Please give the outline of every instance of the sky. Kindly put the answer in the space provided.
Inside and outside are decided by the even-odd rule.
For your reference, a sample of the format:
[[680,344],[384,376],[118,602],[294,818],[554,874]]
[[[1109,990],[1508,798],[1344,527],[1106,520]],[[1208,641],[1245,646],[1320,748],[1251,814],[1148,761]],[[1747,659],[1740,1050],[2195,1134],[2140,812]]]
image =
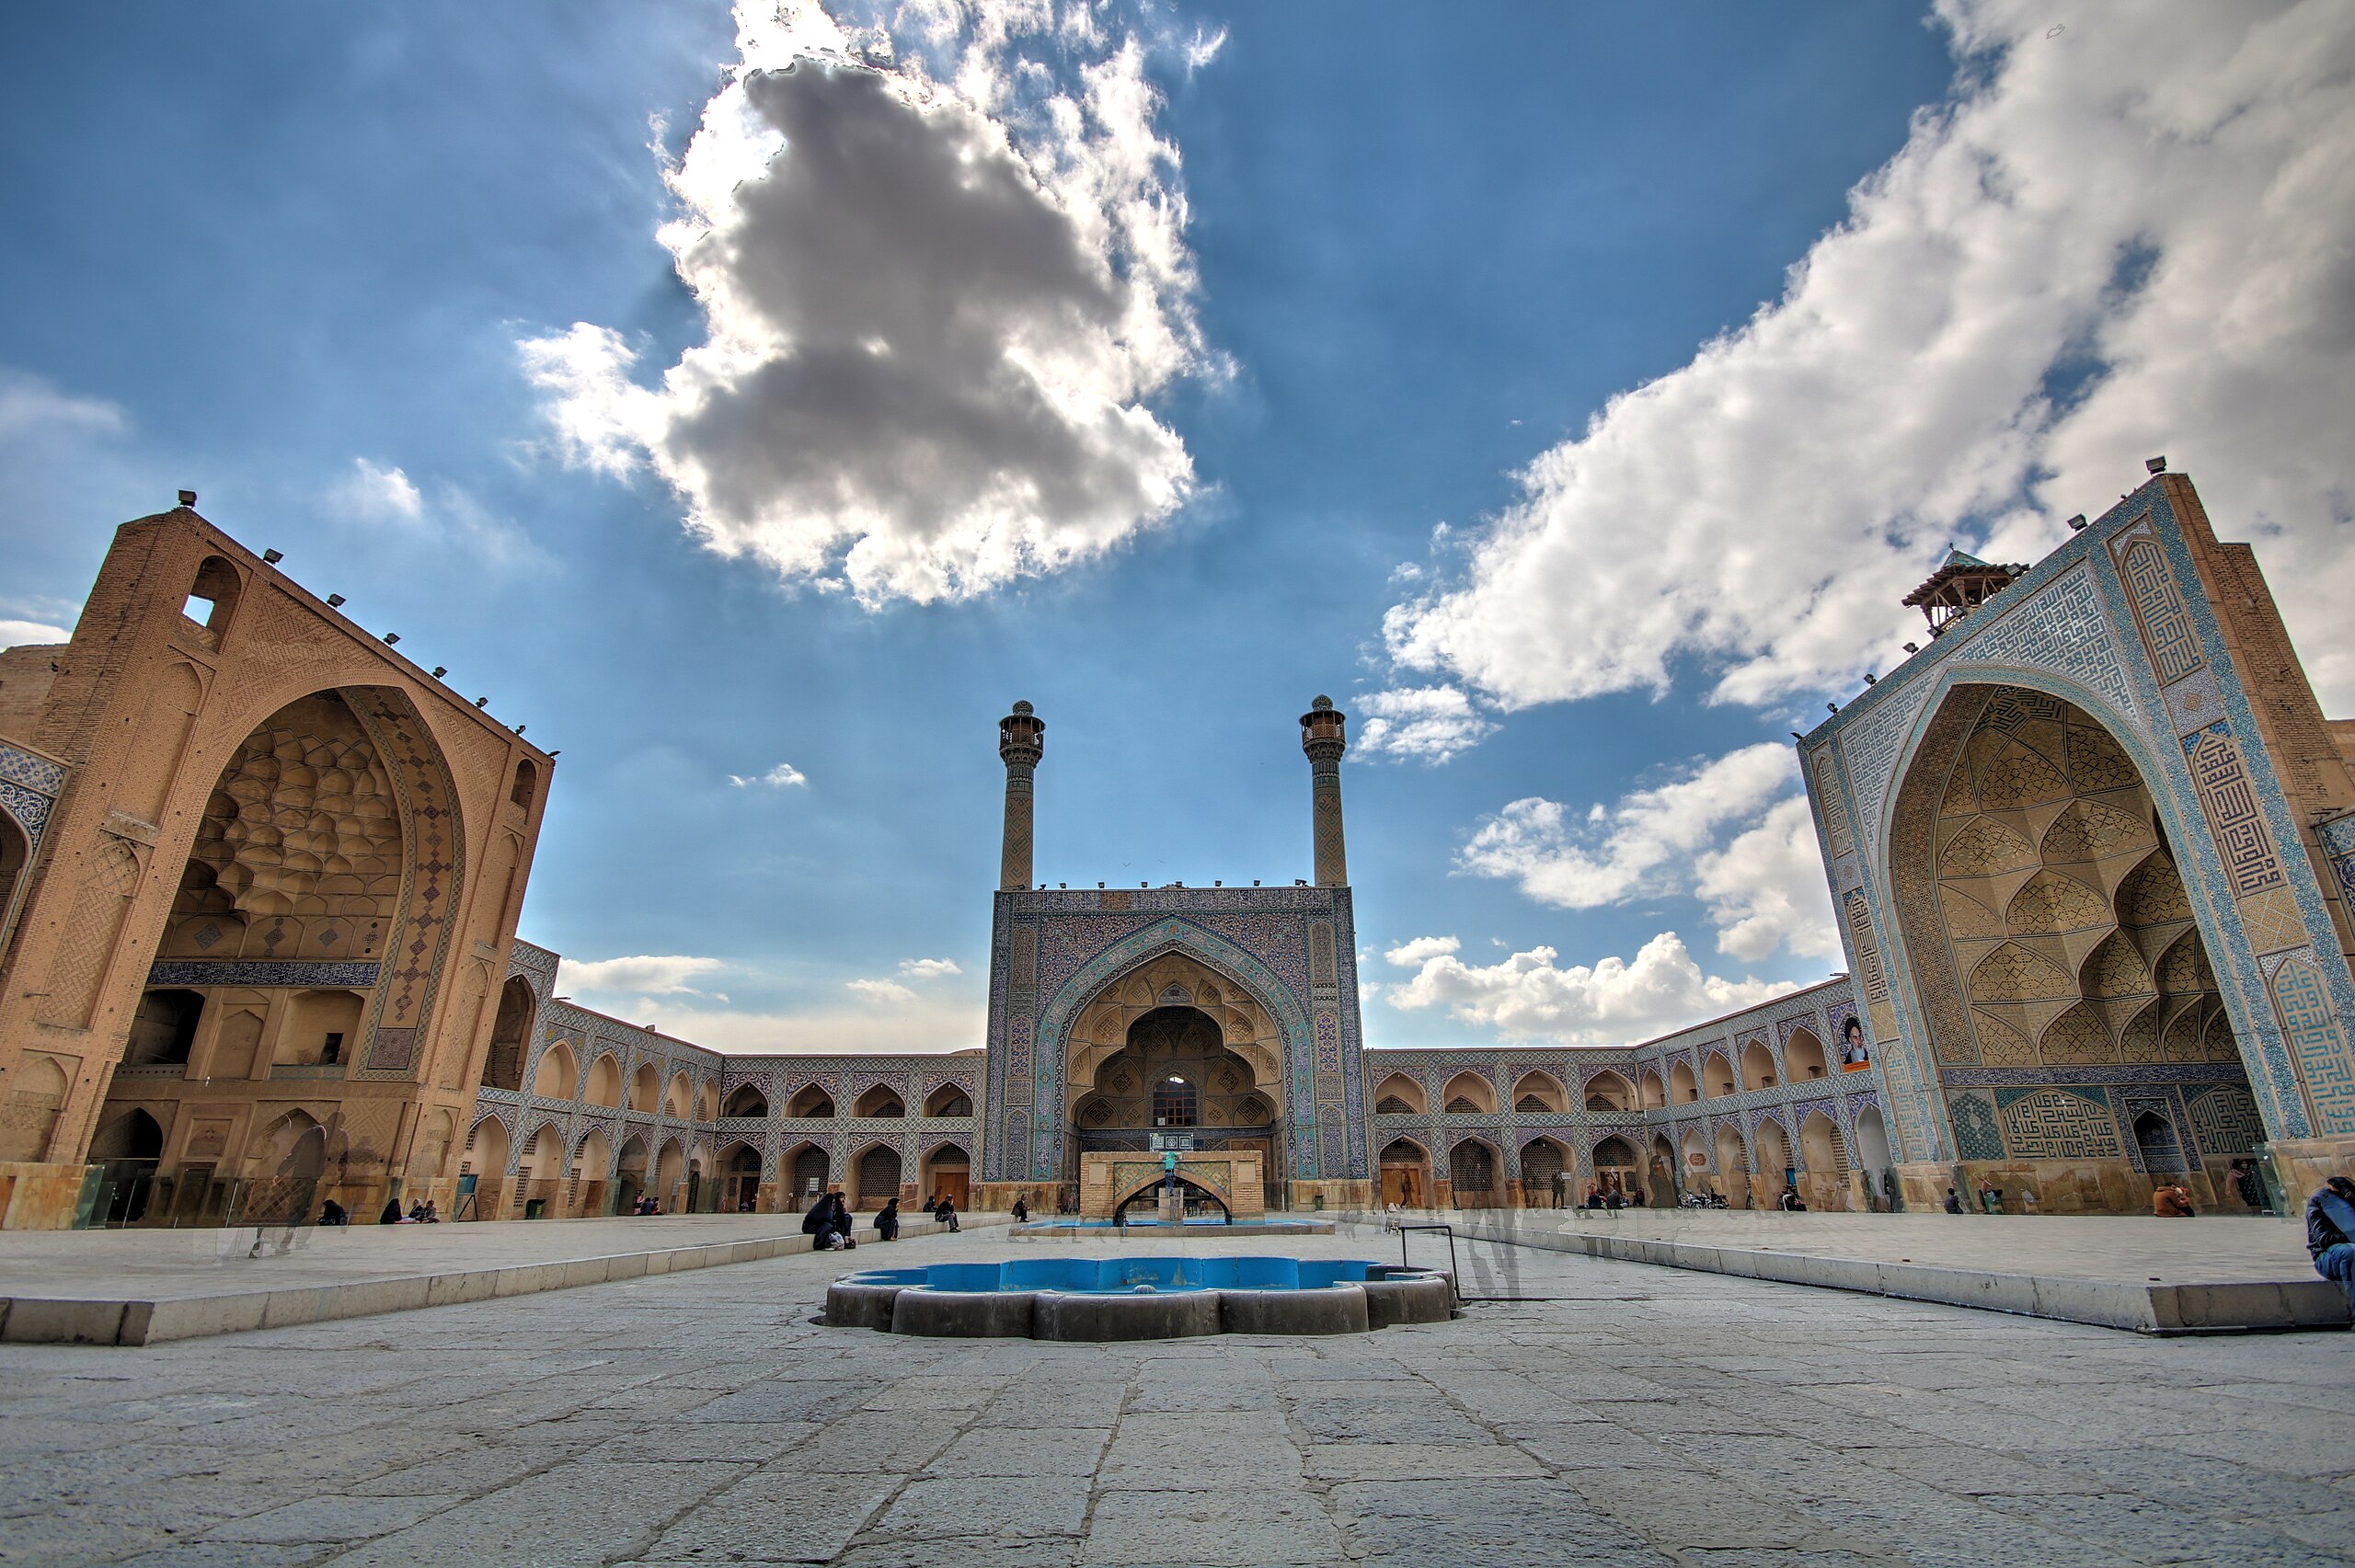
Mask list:
[[1843,964],[1788,738],[1916,635],[1898,600],[1955,545],[2033,561],[2165,454],[2199,484],[2222,535],[2255,543],[2327,712],[2355,715],[2355,12],[2343,4],[1557,5],[908,3],[287,4],[10,7],[0,18],[13,88],[0,106],[0,645],[61,637],[116,527],[195,488],[203,511],[561,754],[520,933],[565,955],[560,991],[722,1050],[953,1050],[982,1044],[1002,783],[994,722],[1019,698],[1046,719],[1035,875],[1050,884],[1277,883],[1310,875],[1308,776],[1295,718],[1322,692],[1351,716],[1344,784],[1368,1045],[1635,1042],[1822,979]]

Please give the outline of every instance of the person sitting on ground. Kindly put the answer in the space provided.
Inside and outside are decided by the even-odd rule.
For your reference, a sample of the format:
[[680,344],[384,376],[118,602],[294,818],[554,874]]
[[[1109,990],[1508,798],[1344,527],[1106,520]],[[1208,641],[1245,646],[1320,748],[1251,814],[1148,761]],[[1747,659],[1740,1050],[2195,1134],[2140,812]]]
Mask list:
[[1630,1191],[1628,1197],[1628,1206],[1634,1207],[1646,1207],[1646,1195],[1644,1189],[1638,1186]]
[[1961,1216],[1965,1211],[1956,1188],[1950,1187],[1947,1190],[1943,1206],[1946,1213]]
[[652,1217],[660,1217],[664,1213],[659,1198],[649,1198],[648,1214]]
[[401,1213],[396,1197],[389,1197],[379,1217],[379,1224],[397,1224],[401,1219]]
[[2004,1211],[2002,1193],[1989,1182],[1983,1180],[1977,1194],[1983,1212],[1990,1215],[2001,1215]]
[[957,1213],[952,1201],[945,1193],[939,1196],[934,1217],[952,1233],[960,1229]]
[[1012,1217],[1016,1223],[1028,1223],[1029,1217],[1029,1212],[1025,1202],[1018,1196],[1012,1207]]
[[823,1250],[828,1248],[827,1234],[832,1230],[833,1211],[833,1194],[821,1193],[805,1214],[801,1226],[802,1232],[812,1238],[814,1247]]
[[348,1211],[334,1199],[329,1198],[323,1201],[322,1212],[318,1223],[323,1226],[347,1226],[350,1222]]
[[2341,1285],[2355,1302],[2355,1182],[2344,1176],[2332,1176],[2310,1196],[2305,1208],[2307,1246],[2316,1273]]
[[899,1200],[896,1196],[888,1200],[876,1218],[874,1227],[879,1241],[890,1242],[897,1239],[900,1219],[898,1207]]
[[2188,1218],[2196,1216],[2188,1190],[2179,1185],[2161,1185],[2154,1190],[2153,1199],[2153,1214],[2160,1218]]

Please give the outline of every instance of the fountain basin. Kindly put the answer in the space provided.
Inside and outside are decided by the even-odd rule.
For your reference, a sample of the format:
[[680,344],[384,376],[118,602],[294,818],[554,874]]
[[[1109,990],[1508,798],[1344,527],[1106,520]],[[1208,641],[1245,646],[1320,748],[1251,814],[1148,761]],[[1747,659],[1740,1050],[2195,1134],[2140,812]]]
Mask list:
[[1165,1339],[1225,1333],[1313,1334],[1367,1332],[1395,1323],[1445,1322],[1453,1311],[1453,1284],[1444,1274],[1361,1260],[1307,1260],[1284,1256],[1035,1258],[865,1271],[839,1278],[827,1291],[827,1323],[940,1337],[1017,1337],[1079,1341]]

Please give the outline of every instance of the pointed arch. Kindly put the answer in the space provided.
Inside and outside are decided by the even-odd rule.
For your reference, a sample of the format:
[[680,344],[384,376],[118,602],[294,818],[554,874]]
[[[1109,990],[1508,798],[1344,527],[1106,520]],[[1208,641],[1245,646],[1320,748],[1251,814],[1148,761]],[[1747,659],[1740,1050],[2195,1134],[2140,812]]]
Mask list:
[[1402,1115],[1420,1116],[1428,1114],[1428,1103],[1422,1085],[1407,1073],[1393,1070],[1384,1076],[1375,1088],[1375,1109],[1377,1115]]
[[787,1100],[785,1112],[787,1117],[794,1119],[832,1119],[836,1114],[835,1104],[829,1090],[820,1082],[810,1082],[801,1086]]
[[1442,1108],[1451,1114],[1494,1114],[1497,1109],[1496,1090],[1488,1078],[1466,1069],[1449,1079],[1442,1093]]

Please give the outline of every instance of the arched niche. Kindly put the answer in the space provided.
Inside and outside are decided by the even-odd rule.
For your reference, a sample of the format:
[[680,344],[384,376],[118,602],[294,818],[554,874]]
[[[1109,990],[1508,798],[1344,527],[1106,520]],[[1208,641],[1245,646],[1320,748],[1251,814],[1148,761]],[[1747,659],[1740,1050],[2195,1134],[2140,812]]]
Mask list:
[[1685,1062],[1680,1061],[1673,1064],[1670,1070],[1669,1081],[1673,1103],[1683,1104],[1697,1102],[1700,1097],[1697,1079],[1691,1066]]
[[1067,1048],[1067,1111],[1100,1079],[1105,1062],[1128,1047],[1132,1029],[1146,1014],[1166,1007],[1189,1008],[1216,1027],[1220,1045],[1247,1066],[1251,1083],[1277,1104],[1283,1104],[1282,1036],[1266,1004],[1240,981],[1211,967],[1189,952],[1169,951],[1144,960],[1107,982],[1076,1009]]
[[1636,1091],[1624,1075],[1614,1071],[1602,1071],[1590,1076],[1585,1084],[1585,1108],[1590,1111],[1622,1113],[1637,1108]]
[[536,1001],[526,979],[521,975],[509,978],[502,987],[481,1079],[481,1086],[512,1092],[521,1090],[523,1072],[536,1010]]
[[2238,1059],[2200,929],[2152,792],[2126,747],[2093,715],[2061,697],[2020,686],[1956,685],[1925,727],[1892,799],[1889,859],[1896,910],[1935,1058],[1940,1064],[2031,1069]]
[[1660,1072],[1648,1069],[1639,1076],[1638,1088],[1641,1109],[1664,1108],[1668,1103],[1666,1087]]
[[8,1103],[13,1115],[0,1121],[0,1161],[41,1161],[47,1158],[50,1144],[70,1092],[68,1076],[54,1059],[44,1056],[28,1056],[8,1079]]
[[1426,1115],[1428,1110],[1427,1098],[1420,1083],[1407,1074],[1393,1071],[1384,1076],[1376,1086],[1374,1093],[1375,1110],[1377,1115]]
[[851,1207],[864,1211],[879,1210],[887,1201],[901,1195],[903,1162],[898,1149],[888,1141],[878,1141],[866,1146],[852,1155],[846,1201]]
[[688,1119],[691,1114],[693,1099],[692,1086],[686,1071],[681,1070],[672,1076],[664,1096],[664,1114],[674,1119]]
[[1812,1031],[1803,1026],[1794,1030],[1783,1049],[1789,1081],[1801,1082],[1828,1076],[1829,1063],[1824,1045]]
[[1228,1044],[1222,1024],[1197,1005],[1170,1003],[1134,1015],[1120,1050],[1100,1059],[1090,1080],[1074,1090],[1076,1103],[1087,1108],[1082,1127],[1139,1130],[1184,1127],[1211,1140],[1229,1134],[1253,1139],[1269,1138],[1275,1116],[1273,1093],[1262,1093],[1255,1062]]
[[1736,1073],[1724,1052],[1712,1050],[1704,1057],[1702,1066],[1702,1084],[1705,1096],[1708,1098],[1722,1098],[1731,1096],[1738,1093]]
[[722,1119],[746,1119],[765,1118],[769,1114],[767,1098],[754,1084],[743,1084],[729,1092],[719,1104],[719,1115]]
[[124,1067],[187,1065],[206,1003],[201,992],[182,989],[158,988],[144,992],[130,1032],[123,1058]]
[[961,1086],[951,1083],[938,1086],[925,1100],[922,1115],[934,1119],[969,1117],[974,1114],[971,1099]]
[[289,1018],[278,1035],[274,1061],[283,1064],[320,1066],[347,1065],[352,1059],[367,1000],[360,992],[340,989],[316,989],[295,992],[284,1004],[289,1010]]
[[1740,1055],[1742,1086],[1745,1090],[1753,1091],[1774,1086],[1778,1079],[1773,1057],[1763,1041],[1752,1041],[1742,1047]]
[[1565,1114],[1568,1107],[1568,1096],[1562,1081],[1550,1071],[1533,1070],[1523,1073],[1514,1082],[1511,1093],[1515,1110],[1521,1114]]
[[856,1119],[897,1119],[905,1116],[905,1105],[898,1092],[887,1085],[876,1084],[863,1092],[854,1103],[852,1114]]
[[716,1166],[719,1189],[718,1208],[723,1213],[750,1213],[757,1211],[763,1167],[759,1149],[740,1140],[724,1145],[718,1152]]
[[1442,1108],[1450,1114],[1494,1114],[1498,1108],[1494,1085],[1486,1077],[1467,1070],[1456,1074],[1448,1081],[1442,1093]]
[[617,1058],[609,1051],[600,1053],[591,1063],[581,1097],[588,1104],[618,1109],[622,1104],[622,1074]]
[[1787,1173],[1794,1163],[1789,1140],[1779,1122],[1772,1117],[1765,1117],[1758,1124],[1753,1139],[1758,1172],[1778,1186],[1785,1185]]
[[654,1063],[649,1062],[641,1065],[632,1077],[627,1104],[629,1111],[644,1114],[653,1114],[658,1108],[661,1086],[658,1068]]
[[925,1154],[920,1166],[919,1198],[924,1201],[946,1196],[960,1212],[971,1207],[971,1152],[961,1144],[951,1142],[939,1145]]
[[829,1119],[835,1116],[834,1103],[829,1092],[821,1085],[810,1083],[801,1087],[787,1101],[785,1115],[791,1119]]
[[534,1079],[533,1094],[536,1099],[569,1101],[575,1097],[579,1085],[576,1054],[567,1041],[557,1041],[549,1046],[542,1056]]

